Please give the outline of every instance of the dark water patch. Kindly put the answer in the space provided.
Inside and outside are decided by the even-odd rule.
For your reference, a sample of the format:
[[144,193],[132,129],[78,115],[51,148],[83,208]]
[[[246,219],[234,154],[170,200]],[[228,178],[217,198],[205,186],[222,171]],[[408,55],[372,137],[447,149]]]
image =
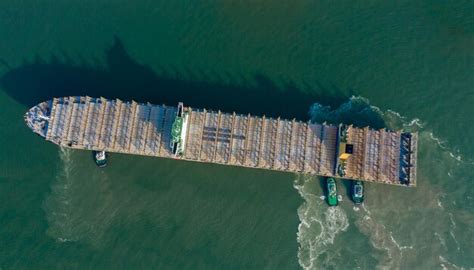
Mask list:
[[368,126],[375,129],[378,129],[387,127],[383,115],[377,107],[371,106],[368,100],[359,96],[352,96],[336,107],[322,104],[318,102],[313,104],[310,109],[310,116],[312,121],[320,123],[327,122],[327,123],[336,124],[342,123],[359,127],[364,127]]
[[[344,189],[346,198],[352,198],[352,188],[351,190],[352,184],[352,180],[339,179],[339,183],[341,183],[340,187],[340,194],[343,194],[342,189],[343,191]],[[365,186],[367,185],[366,183]]]
[[201,70],[178,70],[171,67],[162,67],[156,71],[149,66],[138,62],[129,54],[120,39],[116,37],[111,47],[106,50],[105,55],[106,62],[105,66],[88,64],[88,60],[83,60],[78,63],[66,56],[60,57],[53,55],[49,60],[38,55],[33,62],[26,62],[21,66],[9,69],[0,80],[1,86],[11,97],[28,106],[32,106],[42,101],[55,97],[77,95],[102,96],[109,98],[119,98],[125,100],[133,99],[140,102],[162,103],[173,105],[180,101],[194,107],[203,107],[216,110],[233,111],[274,117],[297,118],[301,120],[307,120],[307,108],[315,102],[330,106],[337,106],[341,104],[351,95],[351,91],[343,91],[332,85],[326,88],[320,81],[317,86],[311,88],[307,85],[301,89],[294,82],[286,80],[276,83],[261,73],[250,75],[254,80],[245,79],[250,74],[243,74],[238,78],[225,72],[218,74]]

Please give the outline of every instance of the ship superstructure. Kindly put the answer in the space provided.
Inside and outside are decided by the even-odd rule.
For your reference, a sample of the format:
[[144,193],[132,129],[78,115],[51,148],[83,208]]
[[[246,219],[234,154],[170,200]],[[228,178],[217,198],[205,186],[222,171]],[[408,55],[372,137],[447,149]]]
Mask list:
[[30,109],[25,115],[26,124],[37,134],[58,145],[75,149],[112,152],[152,156],[290,172],[399,185],[416,186],[417,134],[383,129],[378,130],[342,125],[332,125],[257,116],[185,107],[181,102],[177,107],[99,98],[73,96],[53,99],[42,103]]

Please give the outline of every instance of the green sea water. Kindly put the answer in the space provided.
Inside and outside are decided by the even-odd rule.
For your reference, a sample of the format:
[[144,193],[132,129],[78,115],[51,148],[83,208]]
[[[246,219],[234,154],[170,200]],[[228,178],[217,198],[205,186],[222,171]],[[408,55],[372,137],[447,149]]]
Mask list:
[[[474,267],[474,136],[474,3],[470,1],[277,1],[200,1],[178,0],[97,1],[5,0],[0,2],[0,190],[0,269],[412,269],[468,269]],[[328,208],[324,201],[321,179],[308,176],[111,153],[108,167],[102,170],[93,165],[90,152],[61,149],[33,134],[24,124],[23,115],[28,108],[51,97],[68,95],[101,96],[172,105],[180,101],[190,106],[305,120],[353,123],[360,126],[385,127],[420,132],[417,188],[412,189],[367,183],[364,207],[354,207],[347,195],[347,182],[337,182],[343,199],[337,208]]]

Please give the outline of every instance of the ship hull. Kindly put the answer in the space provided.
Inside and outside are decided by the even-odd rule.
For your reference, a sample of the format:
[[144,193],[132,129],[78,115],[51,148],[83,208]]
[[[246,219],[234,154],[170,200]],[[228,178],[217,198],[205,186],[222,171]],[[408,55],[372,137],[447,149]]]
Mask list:
[[[296,173],[300,173],[330,177],[337,177],[338,154],[340,126],[272,118],[185,107],[181,104],[177,107],[89,97],[65,97],[43,102],[29,110],[25,115],[25,122],[35,133],[60,146],[75,149],[123,153],[185,160]],[[397,185],[416,186],[416,162],[417,134],[365,128],[361,129],[350,126],[344,129],[345,135],[343,143],[353,145],[353,152],[345,162],[345,179],[350,179]]]

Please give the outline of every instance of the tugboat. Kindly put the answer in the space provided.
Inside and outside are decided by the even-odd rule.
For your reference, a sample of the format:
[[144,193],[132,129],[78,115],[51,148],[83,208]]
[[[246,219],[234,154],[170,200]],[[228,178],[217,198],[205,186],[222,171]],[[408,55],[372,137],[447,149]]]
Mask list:
[[107,155],[105,151],[93,151],[93,157],[96,164],[99,168],[102,168],[107,166]]
[[337,206],[338,203],[337,192],[336,182],[334,178],[329,177],[327,180],[326,185],[327,183],[327,201],[330,207],[331,206]]
[[352,199],[355,204],[358,205],[362,203],[364,199],[364,187],[362,181],[352,181]]

